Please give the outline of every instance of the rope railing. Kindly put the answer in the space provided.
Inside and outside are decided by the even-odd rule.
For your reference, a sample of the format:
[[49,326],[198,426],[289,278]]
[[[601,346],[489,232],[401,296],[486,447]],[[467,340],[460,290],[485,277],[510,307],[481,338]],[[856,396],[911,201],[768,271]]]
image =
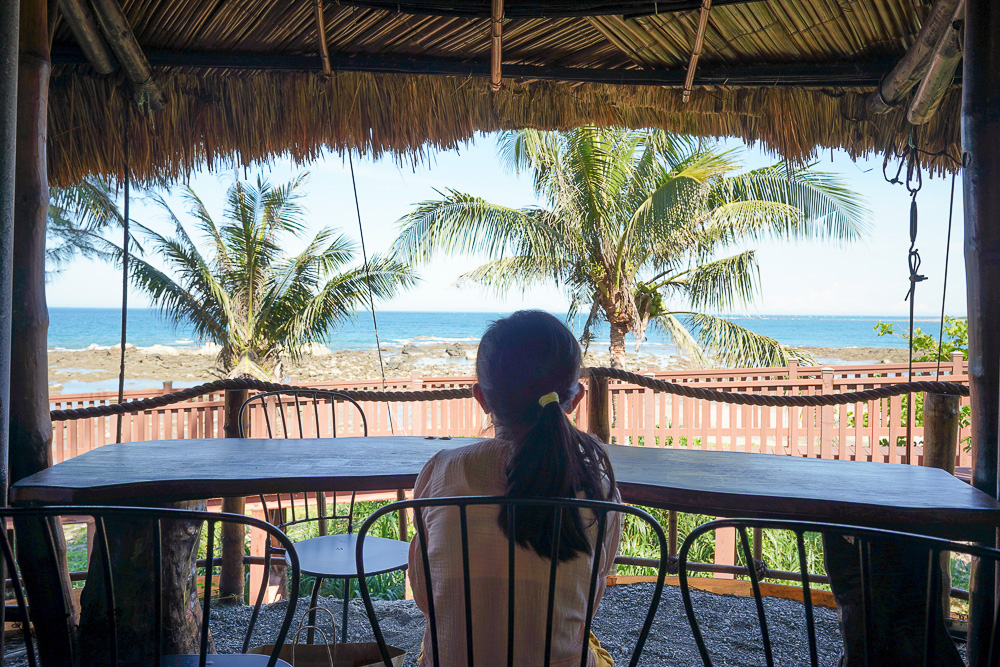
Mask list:
[[[784,396],[730,392],[696,387],[691,384],[672,383],[614,368],[595,367],[585,370],[590,377],[613,379],[658,391],[690,398],[734,404],[776,407],[820,407],[882,399],[905,394],[924,392],[950,395],[969,396],[969,387],[958,383],[929,381],[905,382],[860,391],[832,394]],[[295,390],[303,387],[246,378],[233,379],[221,379],[159,396],[139,399],[122,403],[51,411],[52,421],[64,421],[145,411],[184,401],[217,391],[250,389],[261,391]],[[336,390],[357,401],[386,402],[406,402],[461,399],[473,396],[470,388],[399,391]]]

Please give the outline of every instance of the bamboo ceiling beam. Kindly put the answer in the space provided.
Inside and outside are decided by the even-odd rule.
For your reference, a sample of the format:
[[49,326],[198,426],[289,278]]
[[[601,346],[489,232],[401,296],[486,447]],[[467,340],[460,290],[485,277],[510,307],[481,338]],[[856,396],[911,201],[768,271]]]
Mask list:
[[120,6],[116,0],[92,0],[96,15],[103,33],[125,72],[127,78],[137,96],[148,101],[149,107],[155,110],[163,109],[166,99],[159,87],[153,80],[149,63],[137,41]]
[[[530,2],[514,2],[508,7],[507,18],[513,19],[615,16],[630,18],[651,15],[691,11],[698,9],[701,5],[701,0],[534,0]],[[456,1],[452,0],[340,0],[340,4],[415,15],[480,17],[489,17],[491,0]],[[729,4],[743,4],[756,0],[716,0],[716,5]]]
[[315,0],[314,6],[321,62],[324,75],[329,76],[332,74],[326,33],[323,4],[323,0]]
[[490,82],[493,90],[499,90],[501,84],[502,38],[502,24],[504,12],[504,4],[503,0],[492,0],[491,5],[491,63]]
[[59,0],[59,4],[62,14],[75,38],[91,65],[98,74],[105,75],[111,74],[116,68],[116,63],[105,40],[101,34],[94,16],[85,0]]
[[[781,63],[740,67],[701,67],[696,74],[694,85],[743,87],[870,88],[877,86],[882,74],[896,61],[894,57],[855,63]],[[316,56],[222,52],[150,51],[145,53],[151,65],[158,67],[214,69],[237,71],[268,71],[317,72]],[[682,87],[687,77],[687,70],[573,68],[506,64],[503,71],[509,79],[536,80],[617,85]],[[490,62],[421,58],[369,57],[330,55],[331,71],[469,77],[489,77]],[[77,47],[57,45],[53,50],[52,63],[58,65],[86,66],[89,62]],[[955,83],[962,83],[959,75]]]
[[907,115],[908,121],[913,125],[925,125],[937,111],[947,90],[950,86],[962,57],[960,34],[960,26],[964,18],[965,4],[964,0],[960,0],[950,23],[940,37],[926,73],[915,94]]
[[907,53],[885,77],[878,89],[868,98],[868,110],[874,114],[884,113],[896,105],[923,77],[940,37],[952,21],[959,0],[937,0],[920,29],[915,41]]
[[712,0],[703,0],[702,6],[700,10],[699,22],[685,80],[682,101],[685,104],[689,102],[696,70],[703,46],[712,4]]

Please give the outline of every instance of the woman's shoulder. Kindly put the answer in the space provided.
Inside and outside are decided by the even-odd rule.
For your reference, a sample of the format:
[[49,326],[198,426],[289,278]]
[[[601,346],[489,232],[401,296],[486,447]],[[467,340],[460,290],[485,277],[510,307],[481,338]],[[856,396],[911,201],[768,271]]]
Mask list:
[[[421,495],[421,490],[431,487],[465,487],[494,486],[493,482],[504,479],[509,453],[509,445],[505,440],[489,439],[461,447],[439,451],[426,463],[419,476],[415,490],[416,495]],[[441,488],[431,495],[440,495]]]

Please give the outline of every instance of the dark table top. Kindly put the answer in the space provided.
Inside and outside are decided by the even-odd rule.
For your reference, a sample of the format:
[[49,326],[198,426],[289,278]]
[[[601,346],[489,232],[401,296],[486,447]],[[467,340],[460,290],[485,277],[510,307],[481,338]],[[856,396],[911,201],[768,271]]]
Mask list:
[[[638,504],[727,517],[791,518],[899,529],[970,540],[990,535],[1000,524],[1000,503],[942,470],[906,465],[798,458],[776,455],[617,446],[608,446],[623,500]],[[381,490],[412,487],[422,466],[436,451],[476,442],[469,438],[373,437],[361,438],[282,440],[240,439],[206,439],[139,442],[105,445],[17,482],[12,489],[12,501],[19,504],[135,504],[292,491]]]

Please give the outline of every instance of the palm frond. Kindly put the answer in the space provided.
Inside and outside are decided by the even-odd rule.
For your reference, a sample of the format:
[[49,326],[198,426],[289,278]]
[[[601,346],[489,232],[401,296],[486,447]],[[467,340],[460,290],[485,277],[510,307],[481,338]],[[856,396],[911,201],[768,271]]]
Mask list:
[[688,317],[689,326],[700,345],[716,362],[728,367],[782,367],[794,360],[809,364],[815,363],[805,352],[782,344],[773,338],[755,332],[723,318],[695,312]]

